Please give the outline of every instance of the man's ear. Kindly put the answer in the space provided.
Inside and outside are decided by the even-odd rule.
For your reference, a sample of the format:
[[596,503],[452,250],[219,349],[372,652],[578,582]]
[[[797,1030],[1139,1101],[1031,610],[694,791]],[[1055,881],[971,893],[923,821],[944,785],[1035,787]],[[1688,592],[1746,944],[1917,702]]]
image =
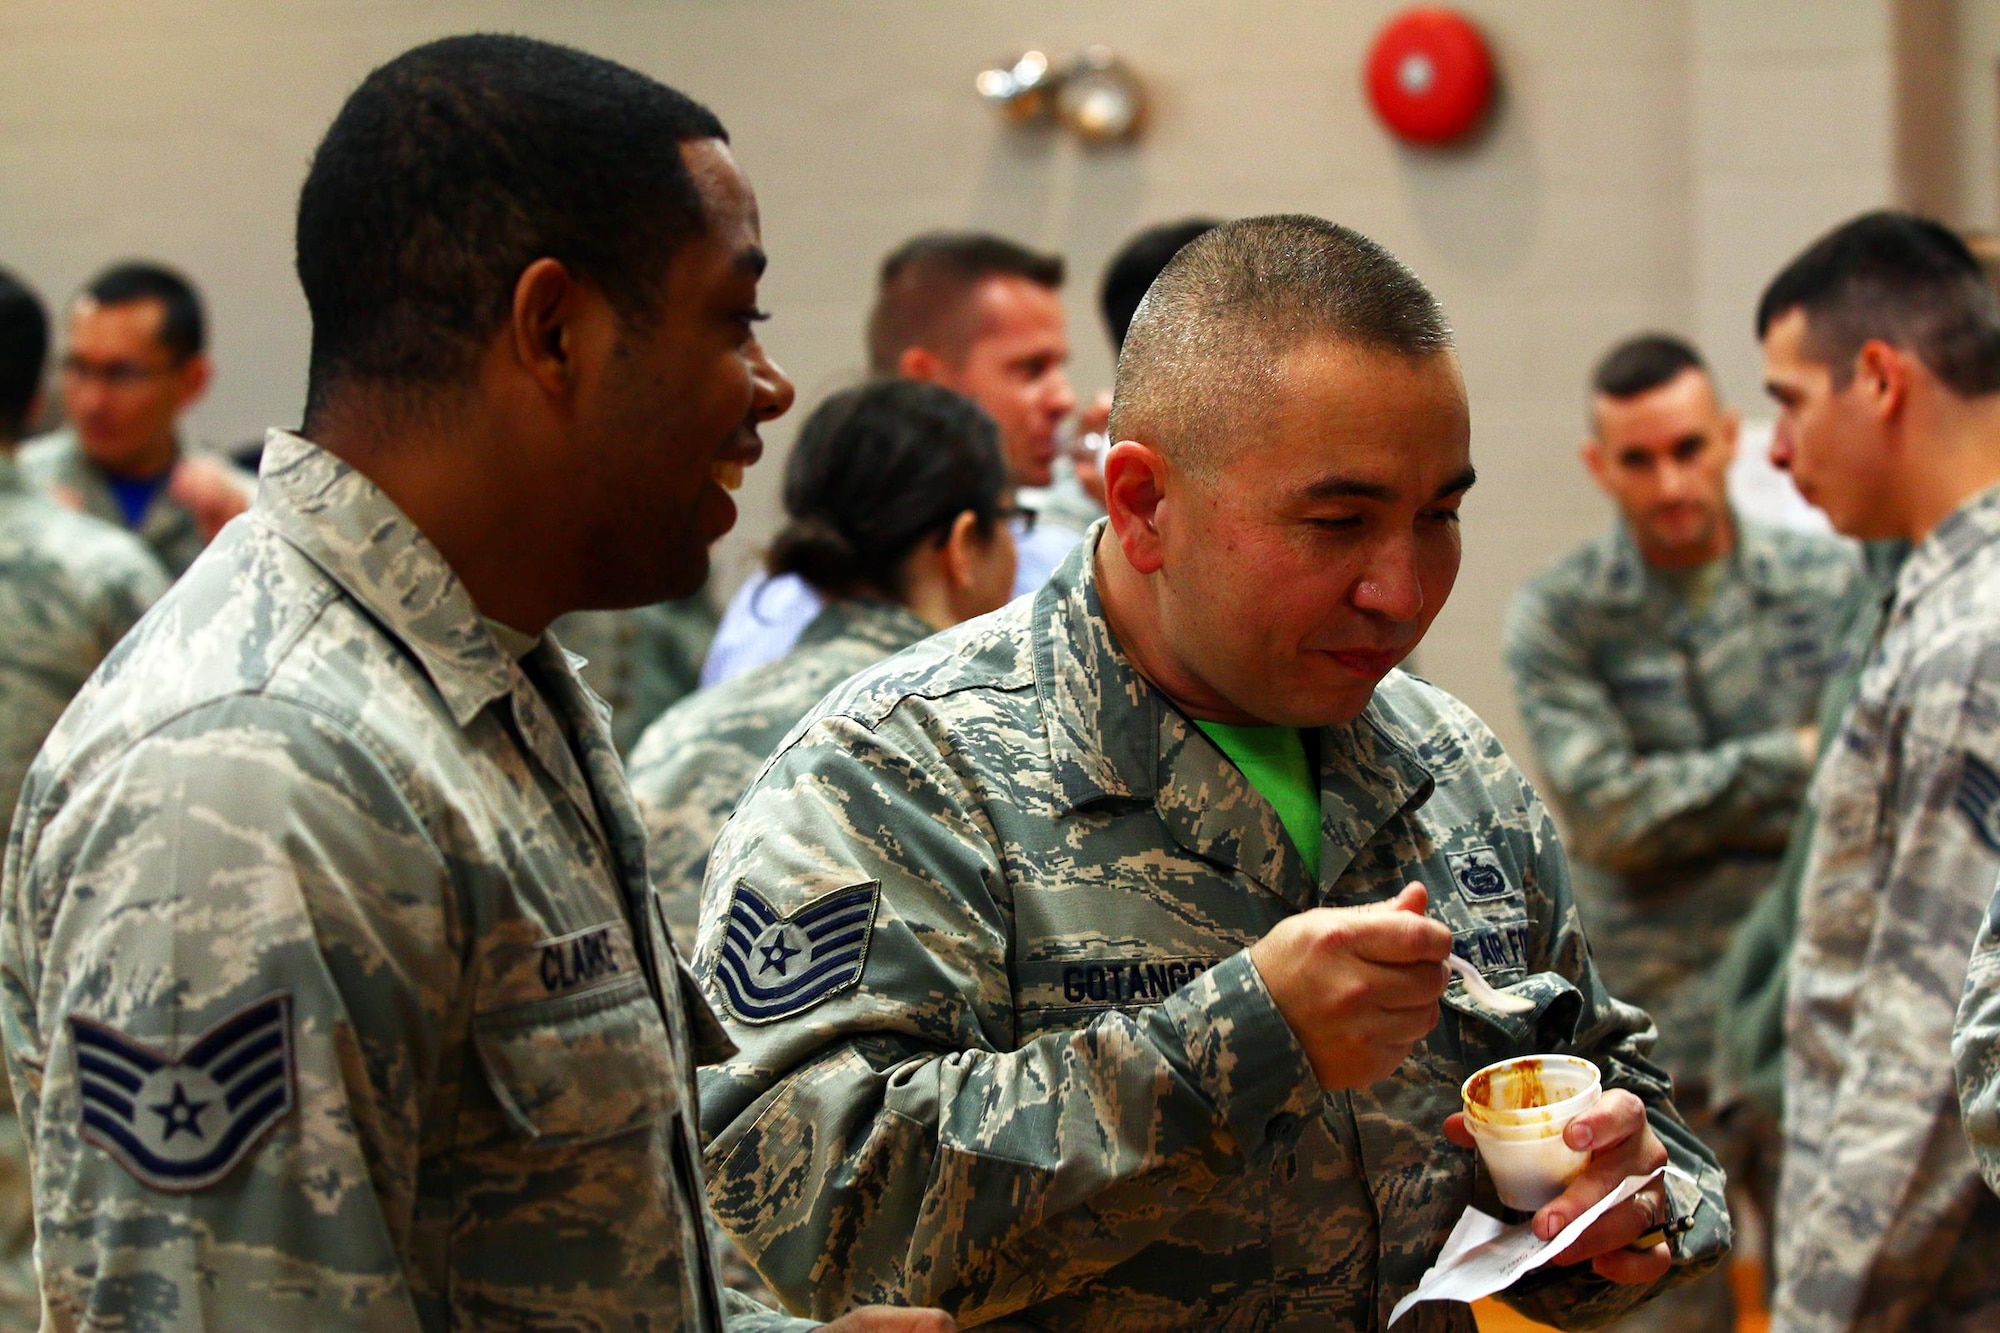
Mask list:
[[912,346],[904,349],[897,359],[896,371],[898,378],[928,383],[943,383],[947,368],[943,360],[933,350],[920,346]]
[[581,285],[561,261],[543,257],[526,266],[516,282],[507,336],[515,363],[548,394],[565,398],[575,389],[577,351],[574,324],[582,294]]
[[206,354],[196,353],[186,358],[177,369],[178,386],[177,390],[178,410],[186,410],[201,398],[212,381],[213,363]]
[[1172,480],[1166,459],[1152,446],[1128,439],[1115,443],[1104,457],[1105,502],[1110,524],[1129,565],[1143,575],[1159,571],[1166,555],[1161,530]]
[[1879,339],[1870,339],[1863,343],[1856,356],[1853,387],[1863,391],[1881,420],[1886,421],[1898,416],[1906,403],[1915,369],[1912,358],[1906,353]]
[[1593,435],[1586,435],[1579,446],[1579,456],[1586,469],[1601,488],[1609,490],[1608,479],[1609,461],[1606,456],[1601,442]]

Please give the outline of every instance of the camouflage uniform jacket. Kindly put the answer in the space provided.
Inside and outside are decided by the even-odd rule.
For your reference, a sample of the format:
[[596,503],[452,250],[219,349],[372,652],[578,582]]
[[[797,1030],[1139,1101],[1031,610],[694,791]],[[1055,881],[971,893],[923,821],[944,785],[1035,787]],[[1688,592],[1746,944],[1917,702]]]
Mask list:
[[[85,456],[73,432],[64,429],[23,444],[19,462],[29,482],[36,487],[76,501],[82,512],[133,533],[148,545],[171,576],[177,579],[201,553],[207,543],[196,516],[163,488],[153,498],[136,528],[127,529],[124,513],[102,472]],[[218,457],[240,480],[246,493],[254,489],[255,479]]]
[[596,702],[546,635],[519,664],[504,654],[442,557],[366,478],[304,440],[274,434],[258,499],[112,655],[55,731],[28,780],[0,894],[0,1027],[33,1154],[42,1280],[53,1329],[715,1329],[721,1300],[710,1273],[693,1123],[693,1060],[729,1049],[649,905],[640,827]]
[[[875,1298],[944,1305],[967,1325],[1013,1312],[1018,1326],[1091,1329],[1376,1329],[1434,1259],[1478,1184],[1474,1157],[1441,1138],[1464,1078],[1487,1062],[1526,1051],[1576,1051],[1647,1101],[1672,1157],[1699,1180],[1675,1199],[1695,1220],[1670,1280],[1705,1270],[1728,1243],[1719,1170],[1671,1109],[1644,1015],[1603,991],[1575,917],[1556,832],[1523,778],[1464,706],[1414,678],[1391,676],[1359,720],[1322,731],[1322,878],[1313,883],[1275,812],[1216,748],[1134,669],[1115,644],[1097,598],[1091,555],[1101,523],[1037,595],[933,638],[858,676],[827,698],[760,775],[718,841],[706,889],[696,971],[723,1004],[740,1057],[702,1073],[712,1203],[778,1292],[823,1313]],[[1313,906],[1379,902],[1414,876],[1432,886],[1435,912],[1487,974],[1538,1001],[1531,1016],[1496,1019],[1450,987],[1444,1019],[1393,1078],[1358,1091],[1323,1094],[1245,950],[1285,917]],[[1514,1288],[1514,1304],[1567,1327],[1593,1327],[1647,1293],[1602,1282],[1586,1268],[1544,1269]],[[1468,1306],[1428,1304],[1398,1328],[1471,1330]]]
[[1537,761],[1573,852],[1573,880],[1599,965],[1613,989],[1650,1011],[1662,1035],[1656,1058],[1681,1082],[1701,1082],[1710,1068],[1715,1000],[1706,975],[1725,950],[1730,933],[1771,880],[1812,769],[1797,732],[1809,722],[1838,645],[1837,627],[1857,577],[1856,560],[1845,542],[1737,521],[1738,541],[1699,607],[1647,566],[1623,523],[1530,582],[1515,599],[1505,634],[1505,654]]
[[1970,952],[2000,868],[2000,486],[1969,500],[1940,524],[1904,562],[1883,631],[1844,727],[1823,761],[1811,794],[1818,821],[1800,901],[1786,1025],[1785,1155],[1778,1209],[1774,1327],[1793,1333],[1915,1328],[1989,1329],[2000,1325],[2000,1203],[1983,1189],[1960,1124],[1948,1046]]
[[624,610],[578,611],[562,616],[549,627],[565,649],[585,659],[581,674],[586,684],[610,706],[612,738],[620,754],[629,756],[645,728],[698,687],[700,666],[714,633],[716,616],[704,593],[687,598]]
[[[0,816],[10,819],[25,774],[51,728],[90,674],[167,586],[166,575],[145,545],[121,529],[72,512],[27,489],[11,452],[0,452]],[[0,1328],[29,1328],[39,1321],[40,1305],[33,1265],[33,1235],[27,1155],[12,1102],[0,1094]]]
[[830,690],[851,675],[934,633],[932,627],[898,604],[844,598],[829,603],[808,626],[791,653],[684,700],[650,726],[627,764],[631,785],[647,827],[649,868],[669,926],[680,940],[694,940],[703,882],[715,838],[759,769],[784,737]]

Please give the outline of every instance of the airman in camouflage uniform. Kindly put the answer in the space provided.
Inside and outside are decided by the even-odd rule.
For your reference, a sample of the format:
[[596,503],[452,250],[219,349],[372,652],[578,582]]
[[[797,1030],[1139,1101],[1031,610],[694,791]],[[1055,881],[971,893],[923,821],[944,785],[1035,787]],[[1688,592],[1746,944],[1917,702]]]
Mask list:
[[1524,722],[1573,851],[1572,874],[1599,965],[1609,981],[1651,1013],[1662,1035],[1656,1057],[1681,1084],[1705,1085],[1713,1039],[1714,997],[1705,977],[1724,951],[1731,931],[1771,879],[1812,767],[1800,740],[1839,642],[1834,628],[1856,569],[1850,551],[1833,539],[1768,528],[1739,518],[1737,544],[1701,605],[1689,606],[1675,586],[1649,569],[1623,524],[1524,586],[1511,610],[1504,643]]
[[[1555,833],[1533,793],[1483,726],[1455,701],[1416,679],[1392,675],[1359,721],[1321,731],[1326,851],[1318,883],[1246,779],[1127,662],[1107,628],[1082,548],[1041,592],[868,671],[830,697],[753,787],[716,847],[696,965],[743,1052],[702,1077],[713,1199],[719,1218],[787,1301],[823,1312],[890,1295],[952,1306],[966,1323],[1017,1310],[1031,1326],[1136,1329],[1228,1326],[1372,1328],[1416,1282],[1475,1191],[1475,1159],[1436,1138],[1466,1076],[1486,1063],[1533,1050],[1581,1053],[1647,1101],[1673,1159],[1700,1182],[1675,1201],[1699,1223],[1679,1244],[1694,1268],[1726,1244],[1720,1172],[1671,1112],[1644,1015],[1607,995],[1590,964]],[[1243,950],[1286,915],[1312,906],[1380,902],[1413,877],[1434,888],[1433,910],[1485,975],[1538,1001],[1525,1018],[1492,1016],[1451,987],[1446,1018],[1388,1084],[1324,1097]],[[799,921],[831,901],[868,922],[862,960],[818,979],[829,998],[798,1015],[730,937],[801,947],[767,923]],[[1537,1317],[1588,1327],[1641,1294],[1561,1268],[1512,1297]],[[1422,1305],[1408,1322],[1420,1329],[1471,1328],[1469,1316]]]
[[830,602],[808,626],[791,653],[683,701],[649,727],[628,761],[629,779],[648,831],[648,862],[667,922],[678,940],[693,941],[698,923],[701,890],[715,838],[756,774],[782,739],[832,688],[853,674],[932,634],[934,629],[904,607],[884,600],[845,598]]
[[1779,1327],[1844,1330],[1888,1313],[1937,1317],[1941,1327],[1987,1327],[2000,1316],[2000,1277],[1991,1256],[2000,1232],[2000,1201],[1982,1189],[1960,1128],[1946,1053],[1970,948],[2000,862],[2000,593],[2000,490],[1988,490],[1939,525],[1904,563],[1881,642],[1863,676],[1859,695],[1811,790],[1818,823],[1802,897],[1786,1034],[1786,1159],[1778,1215]]
[[2000,1200],[1983,1187],[1959,1119],[1949,1044],[1970,954],[2000,869],[2000,308],[1964,243],[1937,224],[1901,213],[1858,217],[1817,241],[1772,282],[1759,306],[1766,379],[1781,408],[1771,453],[1842,532],[1868,540],[1902,538],[1916,543],[1900,569],[1880,635],[1840,734],[1829,746],[1810,790],[1816,824],[1799,906],[1785,1029],[1785,1152],[1778,1208],[1773,1328],[1793,1333],[1872,1329],[1985,1330],[2000,1325]]
[[[716,1215],[788,1302],[824,1312],[883,1296],[939,1303],[968,1323],[1005,1317],[1037,1329],[1378,1328],[1431,1263],[1484,1178],[1454,1120],[1461,1082],[1487,1062],[1530,1051],[1573,1051],[1598,1062],[1623,1127],[1596,1143],[1598,1172],[1548,1208],[1584,1208],[1636,1165],[1675,1162],[1690,1175],[1628,1215],[1585,1268],[1556,1266],[1514,1286],[1509,1300],[1557,1323],[1590,1327],[1715,1263],[1730,1235],[1719,1170],[1672,1110],[1644,1014],[1609,997],[1590,962],[1552,823],[1486,728],[1441,691],[1391,670],[1438,609],[1413,582],[1456,573],[1456,499],[1471,482],[1465,400],[1441,315],[1418,281],[1371,241],[1317,219],[1282,217],[1232,222],[1187,246],[1152,289],[1121,358],[1107,479],[1110,514],[1033,597],[939,635],[854,678],[817,707],[761,773],[717,842],[706,886],[695,968],[742,1051],[701,1077]],[[1191,717],[1216,725],[1247,715],[1302,747],[1301,779],[1319,798],[1298,829]],[[1451,948],[1534,1003],[1525,1018],[1488,1015],[1438,973]],[[1422,1305],[1409,1328],[1470,1330],[1466,1306]],[[1235,417],[1171,438],[1163,421],[1190,422],[1181,392]],[[1670,1209],[1692,1228],[1667,1246],[1631,1246]],[[1342,1021],[1336,1008],[1380,986],[1408,997]],[[1351,970],[1342,952],[1378,929],[1388,934]],[[1337,1047],[1362,1026],[1375,1033],[1364,1061]],[[1259,391],[1301,408],[1256,418]],[[1148,619],[1148,597],[1171,601],[1180,620]]]
[[573,612],[558,618],[550,628],[565,648],[586,660],[582,672],[586,683],[612,708],[612,737],[621,755],[629,756],[644,730],[667,710],[698,688],[701,663],[715,631],[716,615],[704,593],[689,598],[626,610]]
[[[44,1289],[58,1329],[147,1310],[158,1327],[442,1328],[464,1326],[720,1327],[696,1166],[693,1065],[729,1050],[648,902],[641,823],[625,792],[601,707],[550,638],[517,663],[505,654],[438,553],[369,481],[302,439],[272,438],[258,504],[110,660],[54,736],[30,781],[9,855],[0,955],[8,1065],[34,1152]],[[206,1049],[249,1015],[264,1053]]]
[[[30,491],[21,478],[12,442],[34,406],[45,363],[49,322],[38,297],[10,275],[0,270],[0,628],[0,814],[10,822],[25,773],[51,728],[93,670],[166,588],[166,576],[144,544],[109,524],[79,516]],[[0,1327],[23,1330],[39,1324],[41,1308],[33,1254],[34,1233],[28,1152],[11,1097],[0,1087]]]
[[[1775,1205],[1776,1127],[1754,1119],[1720,1122],[1709,1097],[1717,996],[1709,975],[1777,868],[1812,766],[1814,704],[1839,643],[1833,631],[1856,569],[1845,543],[1748,522],[1731,507],[1727,484],[1739,427],[1692,345],[1654,332],[1624,339],[1594,369],[1583,464],[1618,510],[1612,529],[1531,581],[1515,596],[1503,648],[1540,771],[1572,848],[1573,880],[1598,964],[1613,990],[1648,1009],[1662,1034],[1656,1057],[1673,1077],[1678,1103],[1738,1187],[1767,1219]],[[1735,1322],[1730,1275],[1720,1272],[1647,1307],[1620,1327],[1635,1333],[1707,1333]]]
[[[726,490],[758,455],[757,426],[788,410],[792,388],[753,335],[762,253],[754,198],[712,113],[632,69],[528,38],[479,35],[430,42],[373,71],[350,96],[320,146],[300,196],[297,265],[314,322],[305,437],[272,435],[255,509],[225,532],[95,674],[30,771],[0,885],[0,1030],[31,1148],[46,1328],[691,1330],[800,1327],[717,1287],[700,1176],[693,1067],[731,1049],[676,955],[645,875],[644,834],[598,701],[544,626],[567,610],[687,594],[707,575],[706,545],[733,517]],[[944,1329],[936,1312],[858,1312],[847,1329]],[[580,272],[542,248],[586,229],[604,249]]]
[[203,395],[212,377],[205,316],[199,294],[185,276],[158,264],[130,260],[111,265],[92,277],[69,307],[61,381],[66,427],[22,446],[20,460],[25,478],[64,505],[130,532],[144,540],[173,578],[183,573],[225,523],[248,507],[255,479],[220,456],[192,447],[181,422]]
[[1913,1321],[1907,1326],[1989,1327],[2000,1318],[2000,1275],[1992,1261],[2000,1233],[2000,1201],[1983,1190],[1959,1126],[1947,1050],[1970,949],[2000,867],[2000,550],[2000,490],[1992,490],[1957,511],[1912,552],[1901,573],[1883,637],[1862,678],[1860,693],[1813,786],[1817,828],[1801,900],[1787,1021],[1786,1146],[1778,1237],[1782,1327],[1818,1330],[1871,1326],[1891,1315]]

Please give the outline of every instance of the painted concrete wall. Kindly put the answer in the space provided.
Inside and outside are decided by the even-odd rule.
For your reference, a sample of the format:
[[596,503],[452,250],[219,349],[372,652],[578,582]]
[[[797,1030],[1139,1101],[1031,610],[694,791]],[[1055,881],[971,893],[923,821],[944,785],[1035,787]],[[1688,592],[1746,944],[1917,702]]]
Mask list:
[[[290,272],[290,212],[309,152],[347,90],[374,64],[426,37],[476,28],[524,31],[567,41],[645,68],[720,111],[760,192],[771,254],[769,344],[799,381],[806,404],[860,371],[860,326],[877,257],[910,232],[941,225],[989,227],[1068,254],[1077,279],[1071,320],[1079,388],[1108,386],[1111,357],[1089,301],[1105,258],[1134,228],[1180,214],[1307,210],[1348,222],[1386,242],[1435,287],[1459,332],[1483,481],[1467,506],[1465,571],[1422,656],[1423,669],[1487,714],[1511,742],[1518,734],[1496,644],[1506,600],[1523,578],[1602,526],[1607,513],[1574,464],[1587,366],[1612,339],[1646,325],[1697,335],[1738,400],[1754,396],[1759,374],[1747,319],[1758,286],[1794,248],[1837,219],[1895,195],[1895,15],[1865,0],[1468,0],[1496,48],[1505,84],[1499,116],[1477,145],[1441,155],[1395,148],[1366,110],[1358,73],[1371,32],[1399,6],[1382,0],[575,0],[565,4],[214,0],[181,5],[14,0],[0,10],[0,259],[59,300],[107,259],[141,253],[180,264],[204,286],[212,309],[220,378],[195,423],[212,440],[238,440],[299,417],[307,336],[305,313]],[[1152,132],[1138,148],[1096,152],[1004,126],[970,91],[980,66],[1030,44],[1058,51],[1109,41],[1149,79],[1157,97]],[[775,520],[778,467],[767,463],[745,488],[745,520],[721,551],[725,581],[739,577]],[[774,462],[792,435],[784,422],[769,434]]]

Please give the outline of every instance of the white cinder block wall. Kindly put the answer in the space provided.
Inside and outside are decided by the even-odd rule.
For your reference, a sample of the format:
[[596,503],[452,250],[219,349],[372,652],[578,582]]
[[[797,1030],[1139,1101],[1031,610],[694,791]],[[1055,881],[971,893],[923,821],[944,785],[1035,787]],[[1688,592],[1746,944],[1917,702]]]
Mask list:
[[[1387,242],[1435,287],[1459,331],[1483,481],[1467,507],[1465,570],[1421,662],[1517,743],[1518,730],[1496,644],[1506,601],[1522,578],[1601,526],[1607,513],[1574,464],[1586,367],[1610,340],[1645,325],[1700,337],[1733,396],[1751,400],[1759,379],[1748,319],[1757,288],[1788,252],[1847,213],[1897,196],[1897,36],[1913,11],[1952,40],[1959,124],[1938,128],[1950,152],[1985,156],[1956,175],[1975,221],[1995,212],[1993,55],[2000,33],[1995,0],[1467,0],[1497,50],[1505,90],[1499,116],[1482,141],[1444,155],[1395,148],[1364,106],[1359,69],[1372,32],[1400,6],[1383,0],[579,0],[559,4],[224,0],[179,4],[13,0],[0,10],[0,258],[59,302],[100,263],[124,255],[154,255],[186,268],[207,292],[220,375],[195,424],[208,438],[230,442],[299,419],[308,328],[290,268],[291,209],[309,151],[347,90],[373,65],[423,38],[470,29],[515,30],[561,39],[642,67],[715,106],[761,194],[771,270],[769,343],[810,402],[860,371],[859,329],[877,256],[916,229],[987,226],[1069,255],[1075,276],[1072,328],[1080,390],[1109,385],[1110,356],[1090,302],[1105,257],[1136,227],[1181,214],[1305,210],[1347,221]],[[1058,51],[1111,42],[1148,78],[1157,97],[1152,132],[1136,149],[1086,152],[1067,139],[1010,130],[971,94],[980,65],[1031,44]],[[775,522],[778,465],[795,423],[780,423],[745,492],[744,521],[722,548],[719,570],[733,585]]]

